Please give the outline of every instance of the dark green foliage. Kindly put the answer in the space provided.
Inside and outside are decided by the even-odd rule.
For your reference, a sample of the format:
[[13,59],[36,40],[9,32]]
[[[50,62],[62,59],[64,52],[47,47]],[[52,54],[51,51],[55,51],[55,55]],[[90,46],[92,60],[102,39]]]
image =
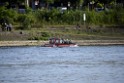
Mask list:
[[62,12],[61,11],[56,9],[48,10],[39,10],[41,9],[34,11],[30,10],[32,9],[27,9],[25,14],[20,14],[16,12],[17,11],[11,9],[7,9],[4,7],[0,7],[0,19],[5,19],[7,22],[18,23],[20,24],[21,29],[29,29],[33,27],[37,28],[38,27],[42,27],[43,25],[44,23],[44,25],[53,24],[53,25],[56,24],[68,24],[72,25],[75,24],[73,25],[80,24],[84,24],[83,17],[84,12],[86,15],[86,20],[85,24],[92,25],[102,25],[100,24],[105,25],[103,24],[108,25],[123,25],[124,23],[124,9],[119,7],[117,7],[117,8],[113,10],[114,9],[107,11],[100,11],[102,12],[90,11],[74,10],[69,10]]
[[[83,24],[84,23],[83,20],[83,14],[86,13],[86,23],[91,24],[97,25],[102,24],[122,24],[124,23],[123,19],[124,21],[124,13],[122,11],[124,11],[124,10],[117,12],[116,10],[111,10],[107,12],[107,11],[98,12],[92,11],[88,12],[78,11],[80,10],[74,11],[66,11],[63,13],[62,13],[58,10],[54,10],[56,9],[49,11],[48,10],[38,11],[34,12],[36,13],[31,14],[37,18],[35,18],[37,21],[38,24],[39,22],[43,24],[75,24],[79,23]],[[27,19],[30,21],[31,21],[31,19]]]
[[38,33],[36,35],[36,33],[32,35],[31,36],[28,40],[48,40],[49,36],[50,38],[50,33],[46,32],[42,32]]
[[42,33],[42,37],[50,37],[50,34],[47,32],[42,32],[41,35]]
[[7,23],[12,23],[16,20],[17,16],[17,12],[16,11],[11,9],[7,9],[4,7],[0,7],[0,21],[2,19]]
[[24,29],[30,29],[32,26],[36,21],[36,20],[33,14],[32,13],[28,13],[26,14],[19,14],[18,17],[17,21],[19,22],[23,30]]

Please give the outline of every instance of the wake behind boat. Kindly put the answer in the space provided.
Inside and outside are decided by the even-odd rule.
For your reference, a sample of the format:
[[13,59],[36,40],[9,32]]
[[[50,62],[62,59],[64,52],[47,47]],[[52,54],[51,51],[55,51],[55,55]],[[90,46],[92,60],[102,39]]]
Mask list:
[[67,40],[60,38],[50,38],[49,41],[49,43],[44,45],[46,47],[77,47],[78,46],[75,42],[74,44],[71,40],[65,39]]

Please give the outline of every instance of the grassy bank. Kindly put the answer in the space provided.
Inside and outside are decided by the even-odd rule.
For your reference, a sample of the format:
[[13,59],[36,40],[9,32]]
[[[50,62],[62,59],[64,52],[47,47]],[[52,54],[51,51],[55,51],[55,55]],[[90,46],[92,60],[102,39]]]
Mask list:
[[67,39],[80,40],[124,40],[124,28],[120,26],[101,26],[103,27],[99,26],[89,26],[87,27],[83,25],[79,25],[81,26],[77,28],[77,25],[49,25],[48,27],[48,25],[41,28],[33,28],[29,30],[14,30],[10,32],[6,31],[2,32],[0,32],[0,38],[1,42],[3,40],[9,40],[7,41],[12,40],[46,40],[51,37],[59,37]]

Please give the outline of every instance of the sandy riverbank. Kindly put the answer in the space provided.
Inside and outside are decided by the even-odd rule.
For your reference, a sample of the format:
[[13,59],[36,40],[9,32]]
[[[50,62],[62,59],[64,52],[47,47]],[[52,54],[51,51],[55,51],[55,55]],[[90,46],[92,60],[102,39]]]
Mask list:
[[46,41],[0,41],[0,46],[39,46],[44,44],[48,42]]
[[[79,45],[124,45],[124,40],[73,40],[73,42],[75,42]],[[48,43],[48,41],[0,41],[0,46],[41,46],[45,44],[46,43]]]

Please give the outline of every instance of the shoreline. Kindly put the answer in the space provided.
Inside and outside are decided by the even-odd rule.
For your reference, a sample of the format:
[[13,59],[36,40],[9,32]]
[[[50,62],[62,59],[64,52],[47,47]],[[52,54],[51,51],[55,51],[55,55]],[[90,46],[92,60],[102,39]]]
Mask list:
[[[124,45],[124,40],[72,40],[72,42],[74,42],[78,44],[80,46],[82,46],[95,45],[93,46],[98,45]],[[47,43],[49,42],[47,41],[39,41],[35,40],[37,41],[33,40],[29,40],[31,41],[0,41],[0,47],[3,46],[42,46]]]

